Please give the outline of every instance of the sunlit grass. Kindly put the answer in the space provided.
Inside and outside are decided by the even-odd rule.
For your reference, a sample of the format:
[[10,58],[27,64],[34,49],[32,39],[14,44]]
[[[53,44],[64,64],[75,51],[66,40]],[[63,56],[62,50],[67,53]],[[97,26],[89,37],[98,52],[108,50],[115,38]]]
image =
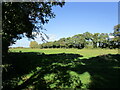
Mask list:
[[[95,57],[99,55],[112,54],[117,54],[118,52],[118,50],[116,49],[63,49],[65,48],[57,49],[33,49],[27,48],[29,49],[9,49],[10,52],[38,52],[46,54],[51,54],[66,53],[79,54],[83,56],[84,57],[80,57],[80,59]],[[70,72],[68,72],[70,76],[71,77],[77,77],[78,79],[77,78],[78,82],[80,80],[83,85],[80,87],[86,89],[88,84],[91,82],[91,75],[87,71],[81,74],[75,73],[77,72],[70,70],[72,71],[67,70]],[[51,89],[52,88],[56,87],[56,84],[60,82],[59,80],[54,82],[53,84],[52,82],[54,81],[54,77],[58,74],[52,73],[45,75],[44,78],[46,81],[46,83],[51,83],[50,85]],[[30,73],[25,75],[21,77],[23,79],[19,81],[18,85],[22,84],[24,81],[31,77],[31,76],[35,73],[31,72]],[[71,67],[73,67],[76,65],[73,63],[66,64],[60,63],[54,63],[51,65],[66,66],[71,65]],[[42,68],[40,67],[36,67],[37,71],[38,71]],[[73,83],[73,86],[77,84],[75,83]],[[84,65],[84,63],[81,63],[81,65]],[[73,80],[73,81],[75,80],[71,78],[71,79],[69,80]],[[56,57],[52,58],[50,59],[56,59],[54,58]],[[79,73],[79,68],[78,71]],[[57,59],[59,59],[58,57]],[[75,79],[76,81],[76,78]],[[61,87],[62,89],[62,86]]]
[[8,51],[13,52],[21,52],[19,51],[24,52],[39,52],[47,54],[51,54],[64,53],[71,53],[83,55],[84,56],[80,58],[82,59],[83,58],[87,58],[94,57],[99,55],[108,54],[117,54],[118,52],[118,50],[116,49],[63,49],[65,48],[57,49],[33,49],[27,48],[29,49],[11,49]]

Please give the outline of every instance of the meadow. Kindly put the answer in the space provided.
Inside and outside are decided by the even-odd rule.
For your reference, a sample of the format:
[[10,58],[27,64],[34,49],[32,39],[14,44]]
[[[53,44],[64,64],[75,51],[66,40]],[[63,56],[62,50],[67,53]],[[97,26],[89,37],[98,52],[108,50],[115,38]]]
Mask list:
[[87,58],[94,57],[99,55],[108,54],[117,54],[118,53],[118,49],[100,49],[102,48],[96,49],[91,49],[93,48],[87,49],[73,49],[75,48],[71,49],[63,49],[65,48],[57,49],[32,49],[28,48],[24,49],[25,48],[21,49],[11,49],[8,51],[13,52],[21,52],[19,51],[24,52],[38,52],[47,54],[51,54],[66,53],[71,53],[83,55],[82,59],[83,58]]
[[53,89],[70,88],[68,89],[76,88],[80,89],[80,88],[92,90],[95,88],[120,88],[119,84],[120,78],[120,56],[117,49],[26,49],[22,49],[18,48],[20,49],[9,49],[10,54],[6,57],[4,57],[4,62],[3,60],[4,65],[3,72],[3,84],[4,88],[2,89],[6,90],[10,88],[17,90],[25,90],[32,89],[30,90],[49,89]]

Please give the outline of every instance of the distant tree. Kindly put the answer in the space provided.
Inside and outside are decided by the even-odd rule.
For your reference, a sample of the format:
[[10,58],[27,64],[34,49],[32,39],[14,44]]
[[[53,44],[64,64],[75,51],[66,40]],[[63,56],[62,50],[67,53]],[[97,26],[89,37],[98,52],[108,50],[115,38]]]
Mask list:
[[93,48],[97,48],[99,43],[99,47],[105,47],[105,49],[108,45],[108,39],[109,37],[107,33],[93,33],[93,34],[89,32],[85,32],[84,34],[83,32],[83,35],[86,40],[86,44],[92,43],[91,42],[92,40]]
[[[43,27],[43,25],[46,23],[48,23],[49,19],[55,18],[55,14],[52,11],[52,6],[61,6],[61,8],[64,4],[64,2],[59,2],[56,0],[54,0],[54,2],[51,1],[47,2],[3,2],[2,5],[2,35],[2,39],[3,49],[2,47],[3,53],[7,53],[8,49],[8,46],[15,43],[18,39],[20,39],[25,36],[29,38],[30,38],[34,39],[38,33],[39,34],[40,34],[42,38],[43,41],[44,39],[45,38],[41,35],[45,34],[41,30],[45,29]],[[36,32],[36,34],[32,34],[32,32]]]
[[118,48],[118,52],[120,55],[120,24],[119,24],[115,26],[114,27],[114,33],[113,34],[115,38],[114,39],[115,43],[116,41],[116,47]]
[[52,48],[53,46],[53,42],[47,42],[46,44],[47,48]]
[[86,46],[85,44],[86,48],[90,41],[91,42],[92,40],[92,44],[95,49],[96,47],[96,40],[94,40],[95,36],[93,36],[93,34],[89,32],[85,32],[84,34],[83,32],[83,37],[84,37],[86,41]]
[[114,37],[114,41],[119,42],[120,42],[120,24],[119,24],[115,26],[114,25],[114,30],[113,34],[115,38]]
[[91,41],[92,39],[93,44],[93,48],[97,48],[97,45],[99,37],[99,33],[94,33],[92,36]]
[[83,33],[83,37],[87,40],[91,40],[92,36],[92,33],[88,32],[84,32],[86,33]]
[[109,34],[107,33],[100,33],[98,41],[99,45],[99,47],[104,48],[109,47]]
[[66,37],[66,48],[73,48],[74,46],[74,39],[72,37],[68,37],[67,39]]
[[84,47],[86,44],[85,38],[84,38],[83,34],[77,34],[79,35],[75,35],[72,37],[74,41],[74,47],[75,47],[79,49],[84,48]]
[[[114,32],[109,34],[109,35],[113,37],[111,38],[109,38],[109,48],[112,48],[110,49],[115,48],[116,48],[120,49],[120,24],[119,24],[115,26],[114,27]],[[119,51],[120,53],[120,50]]]
[[81,49],[85,47],[87,48],[90,47],[97,48],[99,46],[101,48],[109,48],[107,47],[112,48],[116,48],[116,44],[117,44],[116,42],[112,40],[110,42],[109,34],[107,33],[93,33],[93,34],[89,32],[86,32],[82,34],[78,34],[71,37],[66,38],[62,38],[57,41],[44,43],[42,45],[43,48],[76,48]]
[[47,44],[45,43],[43,43],[42,46],[42,48],[47,48]]
[[43,47],[41,43],[40,45],[39,43],[38,48],[42,49]]
[[35,41],[31,41],[30,44],[30,48],[39,48],[39,46],[37,42]]
[[60,47],[63,48],[65,48],[66,44],[66,39],[65,38],[61,38],[61,39],[57,41],[60,43]]
[[60,44],[59,41],[54,41],[53,44],[53,48],[60,48]]

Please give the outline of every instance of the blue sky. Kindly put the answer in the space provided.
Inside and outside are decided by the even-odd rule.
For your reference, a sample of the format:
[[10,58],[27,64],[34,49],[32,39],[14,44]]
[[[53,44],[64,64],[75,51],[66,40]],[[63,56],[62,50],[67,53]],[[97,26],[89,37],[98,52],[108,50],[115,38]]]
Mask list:
[[[52,41],[57,40],[64,37],[69,37],[78,34],[83,33],[87,31],[93,33],[99,32],[100,33],[108,33],[113,32],[113,27],[118,24],[118,3],[116,2],[66,2],[64,6],[62,8],[57,6],[58,7],[53,7],[53,11],[56,15],[57,16],[53,19],[51,19],[49,23],[44,26],[47,30],[48,31],[44,31],[50,38],[51,39],[47,41]],[[26,38],[24,38],[22,39],[17,41],[16,44],[12,45],[12,47],[18,47],[20,46],[29,47],[29,45],[30,41]],[[40,40],[39,35],[36,39],[37,42],[40,43],[41,43],[41,38]]]

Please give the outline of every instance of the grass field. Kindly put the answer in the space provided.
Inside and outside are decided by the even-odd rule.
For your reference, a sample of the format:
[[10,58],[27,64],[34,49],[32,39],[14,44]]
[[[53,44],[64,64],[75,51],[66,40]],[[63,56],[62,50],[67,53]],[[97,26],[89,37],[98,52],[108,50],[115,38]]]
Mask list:
[[118,50],[116,49],[29,49],[25,48],[27,49],[10,49],[10,52],[21,52],[19,51],[26,52],[39,52],[47,54],[51,54],[66,53],[71,53],[83,55],[82,59],[83,58],[87,58],[94,57],[99,55],[108,54],[117,54],[118,52]]
[[96,88],[120,88],[119,84],[120,78],[120,55],[117,54],[119,50],[111,49],[10,49],[9,52],[12,52],[7,56],[9,57],[5,58],[3,63],[7,66],[6,67],[3,71],[3,79],[4,83],[3,84],[6,90],[9,88],[13,88],[17,90],[21,90],[22,89],[27,90],[29,89],[36,90],[48,88],[52,89],[52,88],[56,89],[57,88],[81,88],[93,90],[91,89]]

